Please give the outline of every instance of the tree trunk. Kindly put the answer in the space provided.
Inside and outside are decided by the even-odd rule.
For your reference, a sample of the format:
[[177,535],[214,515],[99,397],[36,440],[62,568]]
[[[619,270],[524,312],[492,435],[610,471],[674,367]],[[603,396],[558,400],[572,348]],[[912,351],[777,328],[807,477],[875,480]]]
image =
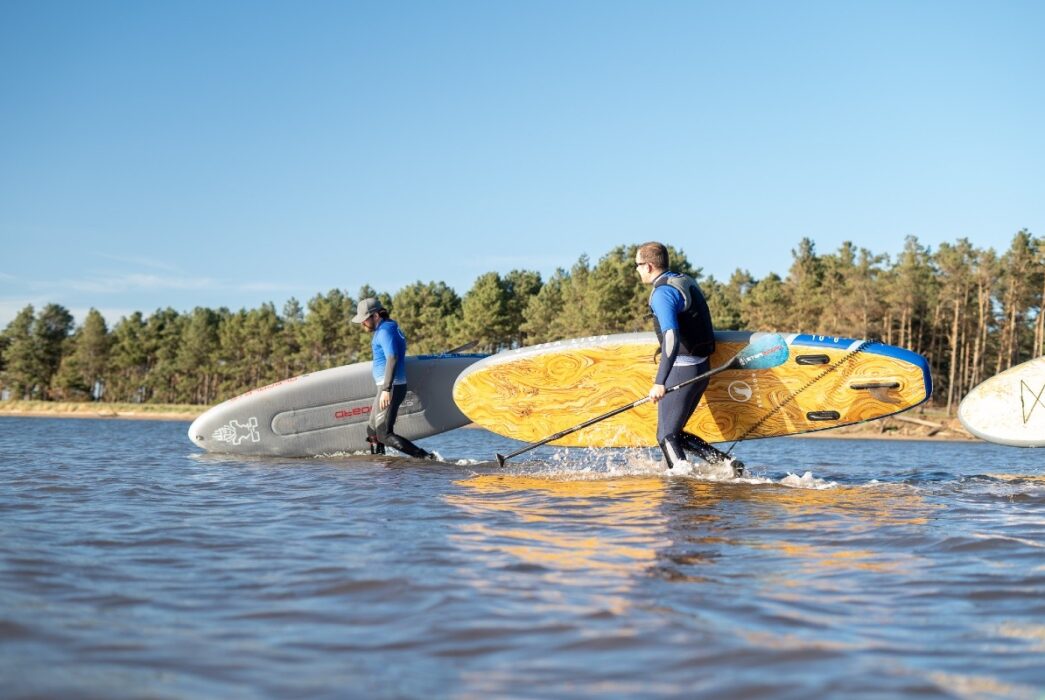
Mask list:
[[959,292],[954,299],[954,310],[952,318],[950,337],[951,351],[950,358],[949,377],[947,401],[947,414],[951,415],[953,403],[953,398],[955,394],[958,363],[958,350],[959,346],[958,341],[960,318],[960,312],[963,305],[962,295]]

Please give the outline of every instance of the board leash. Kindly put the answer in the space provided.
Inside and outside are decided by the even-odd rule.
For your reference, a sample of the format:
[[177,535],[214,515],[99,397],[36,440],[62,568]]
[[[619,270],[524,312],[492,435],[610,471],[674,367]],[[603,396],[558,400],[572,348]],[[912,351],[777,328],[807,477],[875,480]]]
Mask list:
[[740,437],[736,439],[726,452],[727,456],[731,454],[736,445],[760,428],[764,423],[795,399],[799,395],[830,374],[836,371],[856,355],[865,350],[868,346],[881,342],[876,339],[864,339],[858,345],[839,360],[791,394],[782,402],[767,412],[754,424],[743,433]]

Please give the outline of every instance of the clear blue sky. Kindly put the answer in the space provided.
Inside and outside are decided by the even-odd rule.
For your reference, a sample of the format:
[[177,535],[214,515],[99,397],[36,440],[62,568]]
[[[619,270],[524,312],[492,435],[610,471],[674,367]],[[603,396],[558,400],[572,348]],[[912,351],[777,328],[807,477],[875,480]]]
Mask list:
[[622,2],[612,1],[347,2],[6,0],[0,4],[0,329],[26,304],[61,303],[81,321],[90,306],[102,310],[111,324],[133,310],[252,307],[340,288],[354,295],[365,282],[390,293],[413,281],[444,281],[463,295],[481,272],[531,268],[546,276],[585,253],[596,259],[616,245],[659,239],[683,249],[693,263],[722,280],[739,266],[758,276],[788,271],[792,250],[807,235],[826,253],[847,239],[881,253],[898,253],[907,234],[931,246],[962,237],[1002,251],[1021,227],[1045,236],[1045,2]]

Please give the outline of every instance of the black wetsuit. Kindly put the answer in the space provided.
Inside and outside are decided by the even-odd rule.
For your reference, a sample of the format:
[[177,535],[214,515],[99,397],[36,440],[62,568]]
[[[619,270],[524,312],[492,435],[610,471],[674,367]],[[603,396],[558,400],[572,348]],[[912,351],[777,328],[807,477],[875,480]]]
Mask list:
[[[383,319],[375,330],[372,339],[373,363],[373,376],[378,388],[372,408],[367,428],[368,439],[373,453],[383,454],[385,445],[390,446],[409,456],[419,458],[430,458],[431,454],[394,432],[394,427],[398,411],[407,393],[405,365],[406,337],[392,319]],[[385,409],[380,409],[380,398],[383,391],[390,391],[391,401]]]
[[[710,356],[714,351],[714,333],[707,304],[696,282],[687,276],[666,272],[655,280],[649,303],[661,349],[661,358],[655,382],[670,388],[710,370]],[[710,379],[703,379],[666,394],[658,403],[658,422],[657,439],[669,467],[686,459],[686,449],[691,450],[705,462],[714,463],[723,461],[729,457],[699,437],[682,430],[696,408],[708,385]]]

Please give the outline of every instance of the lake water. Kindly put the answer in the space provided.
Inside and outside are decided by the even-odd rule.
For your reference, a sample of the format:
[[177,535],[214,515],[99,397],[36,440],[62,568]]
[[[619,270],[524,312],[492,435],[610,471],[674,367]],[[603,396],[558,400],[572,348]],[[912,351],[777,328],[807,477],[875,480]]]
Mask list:
[[421,441],[453,465],[364,456],[305,459],[242,459],[202,454],[186,437],[187,422],[0,418],[0,695],[7,698],[263,698],[854,697],[1045,698],[1045,452],[974,443],[781,439],[746,442],[736,449],[753,474],[751,479],[667,478],[651,451],[539,449],[501,471],[492,457],[519,445],[481,430],[465,429]]

